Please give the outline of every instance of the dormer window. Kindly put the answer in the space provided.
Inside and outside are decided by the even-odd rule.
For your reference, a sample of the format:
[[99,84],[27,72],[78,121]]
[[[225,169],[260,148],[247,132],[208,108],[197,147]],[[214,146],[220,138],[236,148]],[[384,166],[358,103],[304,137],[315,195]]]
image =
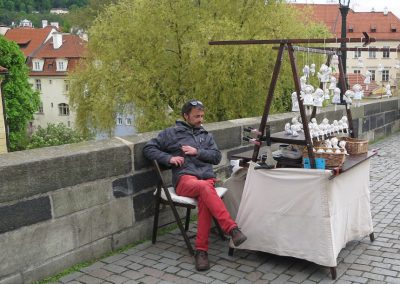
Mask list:
[[38,59],[33,59],[32,62],[32,71],[43,71],[44,60]]
[[391,24],[390,28],[391,30],[391,32],[397,32],[397,26],[395,24]]
[[67,71],[68,61],[69,60],[63,59],[56,59],[56,71]]
[[371,24],[370,31],[372,32],[376,32],[377,31],[376,24]]
[[353,24],[349,24],[348,31],[349,32],[354,32],[354,25]]

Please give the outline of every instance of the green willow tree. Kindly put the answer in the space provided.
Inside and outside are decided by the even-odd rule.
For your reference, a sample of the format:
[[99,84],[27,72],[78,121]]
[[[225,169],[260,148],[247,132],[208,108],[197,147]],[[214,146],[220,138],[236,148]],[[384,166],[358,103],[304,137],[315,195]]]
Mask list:
[[23,54],[16,43],[7,40],[2,36],[0,36],[0,65],[7,68],[9,72],[8,75],[3,83],[3,95],[5,99],[5,106],[7,122],[10,133],[9,137],[11,151],[24,149],[27,138],[27,126],[29,121],[33,119],[33,115],[38,109],[40,101],[39,92],[33,91],[28,81],[29,70],[25,63],[25,59]]
[[[117,113],[133,111],[135,115],[135,125],[140,132],[159,129],[172,124],[174,120],[180,116],[180,107],[187,99],[196,98],[204,102],[207,108],[207,121],[219,121],[261,115],[274,64],[276,59],[276,51],[266,45],[230,46],[211,46],[207,43],[211,40],[291,38],[311,37],[320,37],[328,34],[323,28],[314,24],[307,26],[297,20],[300,16],[296,10],[282,1],[246,0],[233,0],[228,2],[219,0],[162,0],[158,1],[138,0],[122,0],[116,4],[109,6],[95,21],[89,32],[90,36],[88,57],[84,64],[71,78],[70,101],[77,111],[77,125],[83,129],[111,130],[115,125],[115,118]],[[276,95],[276,100],[272,112],[283,111],[288,108],[290,100],[289,90],[293,90],[293,81],[288,64],[284,63]]]

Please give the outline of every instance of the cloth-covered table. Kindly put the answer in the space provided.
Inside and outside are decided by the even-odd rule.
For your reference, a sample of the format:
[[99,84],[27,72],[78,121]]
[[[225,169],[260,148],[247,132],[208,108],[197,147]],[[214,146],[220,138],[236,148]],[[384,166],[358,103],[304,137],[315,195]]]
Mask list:
[[289,256],[307,260],[324,266],[337,267],[337,257],[340,251],[349,241],[361,238],[372,233],[373,229],[370,207],[369,178],[369,171],[370,163],[368,159],[332,179],[332,172],[327,170],[288,168],[268,169],[253,169],[258,164],[250,163],[245,185],[236,220],[239,226],[249,239],[240,246],[240,249],[256,250],[284,256]]

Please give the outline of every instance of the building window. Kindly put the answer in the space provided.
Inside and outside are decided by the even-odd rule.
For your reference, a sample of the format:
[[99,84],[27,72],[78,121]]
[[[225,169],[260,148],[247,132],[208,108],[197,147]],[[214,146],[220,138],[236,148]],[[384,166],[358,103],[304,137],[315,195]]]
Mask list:
[[[376,51],[374,50],[370,50],[369,53],[369,58],[376,58]],[[372,47],[370,48],[376,48],[374,47],[370,46]]]
[[39,59],[33,59],[32,64],[32,70],[35,71],[42,71],[43,67],[44,61]]
[[383,70],[382,73],[382,81],[386,82],[389,81],[389,70]]
[[56,71],[66,71],[67,69],[68,61],[65,59],[56,59]]
[[58,105],[59,111],[59,115],[62,116],[69,116],[69,105],[64,103],[62,103]]
[[361,72],[361,70],[357,69],[356,69],[352,72],[355,74],[360,74]]
[[68,80],[64,80],[64,88],[65,92],[68,92],[69,90],[69,81]]
[[371,32],[376,32],[377,31],[376,24],[371,24],[370,29]]
[[38,113],[43,114],[44,113],[43,108],[43,102],[41,101],[39,105],[38,112]]
[[361,50],[356,50],[354,53],[354,58],[358,58],[361,57]]
[[36,89],[40,91],[41,91],[41,80],[40,79],[36,79],[35,81]]
[[125,124],[128,125],[132,125],[132,119],[130,118],[126,118],[125,120]]
[[391,32],[396,32],[397,30],[397,28],[395,24],[391,24]]
[[389,46],[386,46],[382,47],[387,49],[388,50],[384,50],[383,53],[383,58],[389,58],[390,56],[390,49],[389,51],[390,47]]
[[371,81],[375,81],[375,70],[368,70],[371,74]]
[[348,31],[349,32],[354,32],[354,28],[353,24],[349,24]]
[[122,125],[123,123],[123,121],[122,117],[117,117],[117,123],[116,121],[117,125]]

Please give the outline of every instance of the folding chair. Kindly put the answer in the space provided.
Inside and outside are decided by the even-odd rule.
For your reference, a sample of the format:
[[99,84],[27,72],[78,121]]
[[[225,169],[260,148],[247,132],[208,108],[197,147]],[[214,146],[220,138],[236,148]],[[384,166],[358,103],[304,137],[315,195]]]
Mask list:
[[[161,169],[161,168],[156,160],[153,160],[154,165],[157,175],[158,179],[157,188],[155,194],[155,210],[153,226],[152,242],[153,244],[156,242],[158,227],[158,223],[160,208],[161,204],[169,205],[171,208],[175,218],[177,224],[183,237],[190,254],[194,256],[194,251],[186,232],[188,231],[189,227],[191,209],[195,209],[197,206],[197,201],[195,198],[191,198],[177,195],[173,186],[167,186],[163,176],[162,171],[167,169]],[[186,208],[185,226],[184,228],[180,217],[176,208],[177,207],[182,207]],[[213,218],[220,237],[225,240],[224,234],[221,228],[215,218]],[[216,190],[218,195],[222,198],[228,189],[221,187],[217,187]]]

